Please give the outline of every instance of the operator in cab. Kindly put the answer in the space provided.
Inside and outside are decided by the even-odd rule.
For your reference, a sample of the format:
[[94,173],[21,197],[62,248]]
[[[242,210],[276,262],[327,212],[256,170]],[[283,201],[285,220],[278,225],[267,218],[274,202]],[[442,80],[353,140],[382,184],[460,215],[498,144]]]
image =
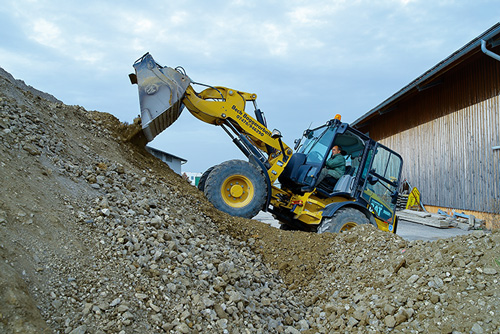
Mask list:
[[342,149],[339,145],[334,145],[331,150],[331,156],[326,162],[325,167],[321,171],[318,178],[318,184],[322,182],[328,185],[333,187],[337,182],[345,173],[345,168],[346,162],[344,157],[341,153]]

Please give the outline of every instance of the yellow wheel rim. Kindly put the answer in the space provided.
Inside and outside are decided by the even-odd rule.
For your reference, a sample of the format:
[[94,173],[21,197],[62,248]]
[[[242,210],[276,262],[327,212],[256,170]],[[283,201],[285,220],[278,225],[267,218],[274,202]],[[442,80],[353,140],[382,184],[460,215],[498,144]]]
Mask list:
[[351,230],[353,227],[357,226],[357,223],[353,222],[348,222],[346,223],[341,227],[340,232],[343,232]]
[[252,199],[254,195],[254,190],[251,181],[246,177],[242,175],[232,175],[227,178],[223,183],[221,189],[221,194],[223,199],[226,204],[232,207],[237,208],[243,207],[249,203]]

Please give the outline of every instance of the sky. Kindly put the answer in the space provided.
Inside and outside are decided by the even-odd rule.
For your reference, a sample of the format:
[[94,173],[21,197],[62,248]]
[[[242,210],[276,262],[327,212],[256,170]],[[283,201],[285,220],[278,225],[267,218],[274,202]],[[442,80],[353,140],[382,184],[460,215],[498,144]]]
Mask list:
[[[65,103],[112,114],[122,122],[131,123],[140,113],[137,86],[130,84],[128,74],[133,72],[133,62],[149,51],[158,64],[171,67],[182,66],[193,81],[257,94],[257,106],[264,112],[270,129],[279,129],[289,147],[308,128],[322,125],[338,113],[344,122],[353,122],[438,63],[500,21],[500,1],[496,0],[285,0],[243,0],[109,1],[3,0],[0,9],[0,67],[39,90],[49,93]],[[181,169],[186,172],[202,172],[212,166],[231,159],[246,159],[221,128],[201,122],[184,109],[180,118],[148,145],[188,160]],[[204,89],[195,85],[197,91]]]

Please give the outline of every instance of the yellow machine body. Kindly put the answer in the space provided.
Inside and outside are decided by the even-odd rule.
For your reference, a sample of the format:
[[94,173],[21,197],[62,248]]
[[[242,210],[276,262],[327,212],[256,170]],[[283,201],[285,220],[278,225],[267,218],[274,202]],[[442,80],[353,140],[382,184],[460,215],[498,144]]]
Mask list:
[[[331,120],[320,130],[332,136],[332,140],[323,145],[325,150],[331,148],[334,138],[348,147],[353,147],[352,152],[361,152],[364,156],[351,158],[363,161],[364,166],[357,167],[357,174],[349,180],[344,191],[322,190],[316,187],[315,181],[326,160],[326,150],[317,162],[310,163],[304,160],[307,152],[298,150],[295,154],[290,147],[282,142],[279,130],[270,131],[259,109],[254,110],[255,118],[246,111],[247,104],[252,103],[256,106],[257,95],[220,86],[209,87],[197,93],[192,86],[193,82],[182,70],[159,66],[148,53],[135,62],[136,75],[130,74],[132,83],[138,83],[143,129],[149,141],[177,119],[185,106],[198,120],[222,127],[255,167],[265,174],[264,181],[246,164],[240,161],[215,166],[204,174],[201,188],[219,209],[231,213],[241,210],[257,198],[261,210],[269,210],[284,224],[302,226],[314,231],[324,220],[333,221],[338,210],[351,211],[351,218],[347,217],[341,230],[357,225],[354,218],[369,221],[383,231],[395,232],[397,226],[394,211],[380,192],[368,191],[368,186],[384,180],[386,189],[394,189],[398,184],[400,174],[393,173],[391,180],[371,169],[379,148],[378,144],[341,122],[340,115]],[[251,217],[255,211],[242,211],[241,216]],[[306,143],[311,137],[313,130],[305,130]],[[285,170],[292,159],[295,165]],[[266,196],[265,201],[256,197]],[[279,184],[278,178],[287,184]]]

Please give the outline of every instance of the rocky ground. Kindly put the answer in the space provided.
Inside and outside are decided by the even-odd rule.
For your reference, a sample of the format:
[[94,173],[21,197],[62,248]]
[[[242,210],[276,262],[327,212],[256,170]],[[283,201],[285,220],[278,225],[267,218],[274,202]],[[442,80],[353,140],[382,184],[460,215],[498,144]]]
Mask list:
[[201,193],[144,150],[142,140],[126,138],[137,129],[137,124],[122,124],[111,115],[64,104],[53,97],[15,80],[6,72],[0,71],[0,258],[0,332],[5,333],[326,333],[338,332],[345,333],[500,333],[500,233],[473,232],[469,235],[429,242],[411,241],[365,226],[340,235],[281,231],[261,222],[231,217],[214,209]]

